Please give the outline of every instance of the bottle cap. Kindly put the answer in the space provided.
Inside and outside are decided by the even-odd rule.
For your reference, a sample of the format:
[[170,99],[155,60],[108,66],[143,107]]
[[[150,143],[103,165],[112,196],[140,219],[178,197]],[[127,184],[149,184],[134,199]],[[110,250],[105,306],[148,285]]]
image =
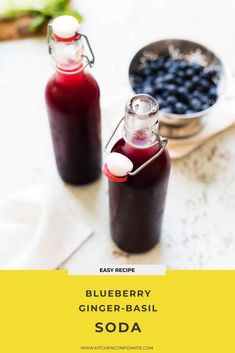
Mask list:
[[131,160],[123,154],[115,152],[113,152],[109,154],[106,164],[104,165],[102,169],[104,174],[111,180],[117,182],[124,182],[127,180],[127,176],[129,172],[133,169],[133,164]]
[[52,27],[53,33],[56,37],[63,39],[70,39],[76,36],[80,28],[79,22],[78,22],[76,18],[72,16],[64,15],[65,16],[60,16],[54,19],[52,23]]
[[127,175],[133,168],[133,164],[131,160],[123,154],[115,152],[113,152],[109,154],[106,164],[107,162],[107,167],[111,174],[112,174],[118,177],[122,177]]

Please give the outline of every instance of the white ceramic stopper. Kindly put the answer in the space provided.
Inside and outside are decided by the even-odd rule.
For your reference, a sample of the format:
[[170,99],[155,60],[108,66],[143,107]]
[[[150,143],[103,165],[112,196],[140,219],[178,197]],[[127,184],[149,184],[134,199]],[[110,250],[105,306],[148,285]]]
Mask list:
[[66,39],[72,37],[79,31],[80,27],[79,23],[76,18],[72,16],[64,15],[65,16],[60,16],[54,19],[52,23],[52,27],[53,31],[58,37]]
[[131,160],[127,157],[122,154],[115,152],[113,152],[109,154],[107,161],[107,167],[110,173],[115,176],[120,177],[126,176],[133,168],[133,164]]

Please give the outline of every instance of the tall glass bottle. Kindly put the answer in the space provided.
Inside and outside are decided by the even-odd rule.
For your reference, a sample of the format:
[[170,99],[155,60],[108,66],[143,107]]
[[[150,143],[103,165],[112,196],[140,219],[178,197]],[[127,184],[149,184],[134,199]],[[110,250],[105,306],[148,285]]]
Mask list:
[[[53,21],[49,28],[48,34],[49,44],[49,51],[52,56],[56,72],[48,81],[45,94],[48,113],[55,155],[58,171],[62,179],[68,183],[77,185],[89,183],[98,178],[100,174],[101,156],[100,117],[100,105],[99,103],[100,93],[98,85],[96,81],[90,74],[85,71],[85,66],[94,64],[94,57],[86,36],[82,35],[79,30],[79,25],[76,19],[71,16],[60,16]],[[85,55],[83,46],[84,38],[92,56],[91,60]]]
[[148,95],[143,94],[136,95],[127,103],[124,120],[123,137],[112,148],[106,164],[103,168],[104,172],[109,179],[109,194],[111,234],[114,241],[119,247],[125,251],[132,253],[140,253],[150,250],[155,244],[159,242],[160,237],[170,170],[170,160],[168,152],[165,148],[168,140],[161,138],[158,134],[158,105],[155,99]]

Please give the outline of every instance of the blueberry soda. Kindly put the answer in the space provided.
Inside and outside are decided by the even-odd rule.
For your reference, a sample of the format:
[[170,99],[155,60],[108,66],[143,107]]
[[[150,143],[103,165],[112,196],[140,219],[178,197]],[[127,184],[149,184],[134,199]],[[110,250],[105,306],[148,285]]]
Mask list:
[[124,122],[123,137],[112,147],[112,152],[120,153],[127,157],[132,161],[134,170],[142,166],[161,150],[161,154],[149,164],[143,168],[140,172],[133,176],[129,176],[125,182],[121,182],[109,181],[109,195],[111,235],[115,243],[123,250],[132,253],[141,253],[149,250],[159,242],[161,233],[170,169],[170,158],[167,150],[162,147],[158,133],[156,128],[157,122],[158,105],[154,98],[144,94],[140,94],[133,97],[127,104]]
[[83,45],[81,36],[79,32],[79,25],[76,19],[70,16],[61,16],[53,21],[52,26],[53,31],[50,46],[50,50],[55,64],[56,72],[49,80],[46,87],[46,100],[52,138],[58,171],[61,177],[65,182],[76,185],[89,183],[97,179],[100,175],[101,157],[100,118],[100,105],[99,103],[100,93],[98,85],[95,79],[88,73],[84,69]]

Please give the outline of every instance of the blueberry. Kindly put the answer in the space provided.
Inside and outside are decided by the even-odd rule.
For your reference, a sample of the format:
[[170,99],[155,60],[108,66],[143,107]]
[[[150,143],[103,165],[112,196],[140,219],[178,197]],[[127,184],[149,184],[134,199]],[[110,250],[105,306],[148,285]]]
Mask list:
[[165,88],[168,92],[173,94],[176,93],[177,89],[177,86],[174,84],[167,84],[165,87]]
[[171,61],[170,60],[166,60],[164,63],[164,69],[168,70],[171,66]]
[[154,87],[156,95],[157,93],[161,93],[165,88],[164,84],[162,82],[158,82],[156,83],[155,81]]
[[210,87],[209,82],[207,80],[203,79],[201,79],[198,85],[198,89],[200,89],[202,91],[208,91]]
[[210,105],[205,103],[201,105],[201,109],[204,110],[208,109]]
[[190,81],[185,81],[184,85],[185,89],[186,87],[188,91],[191,91],[193,87],[193,83]]
[[193,93],[189,93],[187,96],[187,103],[188,105],[192,98],[193,99],[194,98],[192,94]]
[[143,93],[147,94],[152,96],[154,94],[153,89],[150,85],[144,85],[143,88]]
[[166,61],[164,66],[166,70],[170,70],[168,69],[175,67],[174,60],[168,60]]
[[143,70],[142,72],[145,77],[152,75],[152,71],[150,67],[148,66],[146,66]]
[[153,77],[151,76],[147,77],[146,77],[144,81],[144,84],[149,85],[153,85],[154,84]]
[[215,99],[211,99],[209,102],[209,106],[211,106],[215,104],[216,102],[216,100]]
[[188,109],[186,110],[186,114],[194,114],[196,112],[192,111],[194,110]]
[[166,74],[164,78],[165,82],[173,82],[174,80],[174,75],[170,73],[168,74]]
[[177,94],[178,95],[185,99],[187,98],[188,94],[188,89],[186,87],[182,86],[183,87],[179,87],[176,92]]
[[159,57],[157,60],[158,65],[161,65],[159,66],[164,67],[165,61],[166,60],[162,57]]
[[136,94],[142,93],[143,91],[142,87],[140,86],[134,86],[133,89]]
[[154,84],[156,87],[159,83],[163,83],[165,79],[164,80],[164,76],[159,76],[155,78],[154,80]]
[[178,70],[179,68],[178,69],[178,64],[177,60],[172,59],[171,61],[171,65],[169,69],[173,69]]
[[210,88],[214,88],[213,87],[217,89],[218,85],[218,83],[212,80],[208,79],[207,79],[209,83],[210,87]]
[[175,96],[171,95],[170,94],[167,98],[166,96],[166,103],[171,106],[171,105],[175,105],[177,102],[177,98]]
[[201,99],[202,94],[201,93],[199,90],[194,90],[192,93],[192,98],[197,98]]
[[161,97],[164,98],[165,98],[169,96],[169,93],[166,89],[163,93],[162,91]]
[[172,65],[167,71],[169,74],[173,74],[175,76],[177,72],[177,67],[176,67]]
[[185,75],[186,77],[191,79],[193,77],[194,73],[192,69],[193,68],[189,68],[185,71]]
[[161,71],[159,70],[164,71],[164,63],[158,60],[157,60],[155,64],[156,71]]
[[155,75],[157,76],[155,77],[163,77],[165,74],[166,73],[162,70],[158,70],[160,71],[156,71]]
[[162,108],[166,107],[166,105],[164,101],[161,97],[157,96],[155,97],[159,105],[159,108],[162,109]]
[[149,66],[149,67],[153,73],[157,71],[159,69],[158,65],[156,61],[151,61],[153,62],[150,62],[148,66]]
[[177,102],[174,107],[174,110],[173,111],[178,114],[185,114],[187,109],[186,105],[180,102]]
[[194,73],[199,74],[204,70],[204,67],[202,65],[195,63],[192,64],[192,68],[194,72]]
[[178,65],[177,65],[179,69],[185,70],[189,67],[189,63],[188,62],[184,60],[180,60],[179,62],[178,60]]
[[195,87],[200,81],[200,80],[198,76],[193,76],[191,80],[192,83]]
[[217,92],[217,88],[213,87],[211,88],[210,89],[208,93],[209,98],[212,99],[216,100],[218,96]]
[[176,77],[184,78],[185,76],[185,72],[182,70],[177,70],[176,75],[178,76]]
[[206,68],[205,67],[204,74],[206,78],[213,79],[217,77],[220,71],[218,67],[216,66],[211,66]]
[[203,79],[207,79],[207,75],[206,75],[205,71],[203,71],[199,74],[201,75],[198,75],[198,76],[200,80]]
[[180,77],[175,77],[174,82],[176,84],[180,86],[183,85],[184,82],[182,78]]
[[201,95],[200,99],[203,104],[209,104],[209,97],[206,95]]
[[217,84],[219,76],[218,74],[213,75],[215,76],[211,75],[209,74],[211,73],[208,73],[205,71],[201,73],[200,78],[203,79],[207,80],[211,86],[212,85],[215,86]]
[[168,113],[172,113],[173,111],[171,107],[165,107],[161,109],[163,112]]
[[191,108],[195,111],[200,111],[201,107],[201,101],[197,98],[193,98],[190,102],[190,104]]
[[155,63],[155,67],[158,72],[160,70],[165,71],[165,65],[164,61],[160,60],[157,60],[153,63]]

